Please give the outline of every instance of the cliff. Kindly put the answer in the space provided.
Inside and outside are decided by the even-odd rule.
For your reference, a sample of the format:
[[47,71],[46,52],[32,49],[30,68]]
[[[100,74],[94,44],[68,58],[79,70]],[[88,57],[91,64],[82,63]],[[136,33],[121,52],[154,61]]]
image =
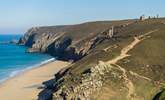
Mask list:
[[[90,50],[96,46],[99,43],[108,38],[109,34],[109,30],[110,30],[112,26],[121,27],[125,26],[123,25],[127,25],[132,22],[134,21],[132,20],[125,20],[123,21],[108,21],[92,22],[75,25],[56,26],[44,27],[35,27],[28,30],[24,36],[19,40],[19,44],[22,44],[29,47],[29,52],[41,52],[48,53],[60,59],[67,60],[77,60],[88,54]],[[114,32],[116,29],[117,28],[114,28]]]
[[97,22],[93,22],[76,25],[59,26],[51,27],[45,27],[33,28],[28,31],[23,38],[20,39],[19,43],[30,47],[29,51],[48,53],[52,55],[56,56],[64,60],[72,60],[76,61],[66,68],[60,71],[50,80],[43,82],[44,86],[42,90],[38,95],[38,100],[159,100],[163,100],[164,96],[165,79],[164,77],[165,73],[164,62],[165,52],[163,52],[165,48],[164,44],[165,40],[165,34],[164,36],[165,28],[165,21],[164,17],[159,19],[147,19],[143,21],[132,20]]

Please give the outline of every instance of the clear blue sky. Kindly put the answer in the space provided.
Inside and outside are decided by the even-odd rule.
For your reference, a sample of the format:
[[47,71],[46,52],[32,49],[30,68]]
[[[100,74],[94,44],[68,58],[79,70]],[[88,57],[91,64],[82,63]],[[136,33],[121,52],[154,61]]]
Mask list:
[[0,34],[10,34],[25,33],[27,29],[28,29],[33,26],[57,25],[66,24],[73,24],[85,22],[89,21],[102,20],[127,19],[132,18],[136,18],[141,15],[143,14],[148,15],[154,15],[158,14],[161,16],[165,16],[165,8],[164,3],[165,5],[165,0],[0,0]]

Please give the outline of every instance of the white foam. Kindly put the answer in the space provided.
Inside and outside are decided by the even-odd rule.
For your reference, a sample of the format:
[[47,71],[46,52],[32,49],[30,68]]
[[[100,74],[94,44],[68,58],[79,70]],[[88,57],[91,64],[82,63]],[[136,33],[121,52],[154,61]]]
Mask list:
[[28,67],[24,69],[18,70],[14,70],[16,71],[11,72],[11,74],[8,74],[10,75],[6,78],[1,79],[0,82],[1,83],[9,79],[21,74],[25,72],[26,71],[30,70],[34,68],[36,68],[51,62],[55,60],[55,58],[53,58],[46,60],[41,62],[41,63],[31,66]]

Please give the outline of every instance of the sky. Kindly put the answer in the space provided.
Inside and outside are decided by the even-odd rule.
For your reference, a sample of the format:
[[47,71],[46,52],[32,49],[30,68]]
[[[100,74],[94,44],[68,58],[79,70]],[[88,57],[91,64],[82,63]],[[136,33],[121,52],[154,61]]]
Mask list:
[[164,13],[165,8],[164,3],[165,5],[165,0],[0,0],[0,34],[24,34],[29,28],[37,26],[46,26],[59,25],[76,24],[91,21],[105,20],[109,20],[128,19],[137,18],[141,15],[145,14],[147,16],[153,16],[157,14],[161,16],[165,16],[165,11]]

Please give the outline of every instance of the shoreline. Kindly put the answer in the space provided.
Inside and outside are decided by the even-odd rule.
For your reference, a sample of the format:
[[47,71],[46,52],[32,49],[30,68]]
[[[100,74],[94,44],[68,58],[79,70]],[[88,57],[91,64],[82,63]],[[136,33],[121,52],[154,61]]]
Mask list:
[[[28,67],[23,69],[13,71],[13,72],[9,74],[9,76],[5,78],[0,80],[0,87],[1,85],[1,84],[5,83],[7,81],[20,75],[29,71],[43,66],[52,62],[56,61],[56,59],[55,58],[51,58],[51,59],[46,60],[38,64],[31,66]],[[57,61],[59,61],[58,59]]]
[[[47,63],[40,65],[41,66],[31,68],[20,73],[6,80],[0,84],[0,98],[4,100],[36,100],[37,98],[38,93],[42,90],[37,88],[43,84],[41,83],[52,78],[54,78],[54,74],[61,70],[62,69],[68,66],[70,63],[68,62],[57,60],[54,61],[51,61]],[[22,99],[23,98],[25,99]]]

